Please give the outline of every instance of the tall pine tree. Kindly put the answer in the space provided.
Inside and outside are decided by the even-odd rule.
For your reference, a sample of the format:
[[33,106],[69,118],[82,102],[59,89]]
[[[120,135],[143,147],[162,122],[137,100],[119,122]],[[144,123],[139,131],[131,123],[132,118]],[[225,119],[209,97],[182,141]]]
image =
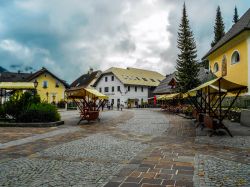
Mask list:
[[237,8],[235,5],[234,13],[233,22],[234,24],[238,22],[239,18]]
[[211,44],[211,48],[212,47],[225,35],[225,28],[223,20],[220,9],[219,5],[217,9],[215,24],[214,29],[214,39]]
[[185,3],[184,2],[183,9],[183,15],[181,20],[181,24],[179,26],[178,37],[177,41],[180,52],[178,55],[176,70],[177,68],[177,77],[176,75],[177,83],[178,87],[181,92],[185,92],[195,87],[199,84],[198,74],[199,70],[199,67],[196,58],[197,58],[197,54],[196,45],[193,34],[189,25],[189,21],[187,15]]

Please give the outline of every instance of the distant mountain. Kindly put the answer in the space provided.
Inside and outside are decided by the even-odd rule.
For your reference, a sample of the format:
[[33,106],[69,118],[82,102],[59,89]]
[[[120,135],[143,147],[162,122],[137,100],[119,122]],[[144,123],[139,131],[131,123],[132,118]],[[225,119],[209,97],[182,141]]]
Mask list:
[[3,72],[7,72],[7,70],[0,66],[0,73]]

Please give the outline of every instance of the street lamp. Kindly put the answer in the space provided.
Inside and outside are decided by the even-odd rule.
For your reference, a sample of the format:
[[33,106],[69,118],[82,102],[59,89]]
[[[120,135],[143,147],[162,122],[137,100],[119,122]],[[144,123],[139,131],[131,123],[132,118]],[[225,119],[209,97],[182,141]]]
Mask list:
[[50,93],[46,92],[47,100],[47,104],[48,102],[48,98],[49,94]]
[[36,79],[34,82],[35,92],[35,96],[37,92],[38,81]]

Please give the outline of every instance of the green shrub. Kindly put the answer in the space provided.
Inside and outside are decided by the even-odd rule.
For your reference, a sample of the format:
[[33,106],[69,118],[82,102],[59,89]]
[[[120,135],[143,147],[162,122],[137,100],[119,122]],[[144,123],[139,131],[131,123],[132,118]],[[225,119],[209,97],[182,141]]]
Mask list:
[[0,105],[0,118],[6,118],[6,113],[2,105]]
[[33,104],[40,103],[40,99],[39,95],[32,95],[32,93],[28,92],[23,93],[19,92],[16,92],[15,94],[10,97],[9,101],[7,101],[4,105],[4,109],[5,113],[17,120],[22,111],[26,110],[31,104]]
[[4,117],[9,116],[17,122],[51,122],[60,120],[60,116],[57,110],[56,106],[46,103],[41,103],[41,101],[39,95],[33,95],[32,93],[28,92],[23,93],[19,92],[18,92],[11,96],[9,100],[4,104],[2,109],[0,109],[0,116],[3,115]]
[[59,121],[60,119],[60,115],[57,110],[56,106],[46,103],[39,103],[35,104],[31,104],[26,110],[22,111],[18,118],[18,121],[21,122],[50,122]]

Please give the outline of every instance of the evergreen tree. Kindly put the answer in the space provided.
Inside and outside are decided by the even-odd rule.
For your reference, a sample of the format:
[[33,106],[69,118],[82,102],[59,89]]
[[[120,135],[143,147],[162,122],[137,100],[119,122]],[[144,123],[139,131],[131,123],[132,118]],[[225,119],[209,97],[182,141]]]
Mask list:
[[211,44],[211,48],[212,47],[225,35],[225,28],[223,20],[220,9],[219,5],[217,9],[215,24],[214,29],[214,39]]
[[234,13],[233,22],[234,24],[238,22],[239,18],[237,8],[235,5]]
[[189,25],[189,21],[187,15],[185,3],[184,2],[183,11],[183,15],[181,20],[181,24],[179,26],[178,37],[177,41],[180,52],[178,55],[176,70],[177,68],[177,76],[176,74],[177,83],[179,90],[184,93],[185,92],[195,87],[199,84],[198,74],[199,70],[199,66],[196,59],[197,58],[197,54],[196,45],[193,34]]

